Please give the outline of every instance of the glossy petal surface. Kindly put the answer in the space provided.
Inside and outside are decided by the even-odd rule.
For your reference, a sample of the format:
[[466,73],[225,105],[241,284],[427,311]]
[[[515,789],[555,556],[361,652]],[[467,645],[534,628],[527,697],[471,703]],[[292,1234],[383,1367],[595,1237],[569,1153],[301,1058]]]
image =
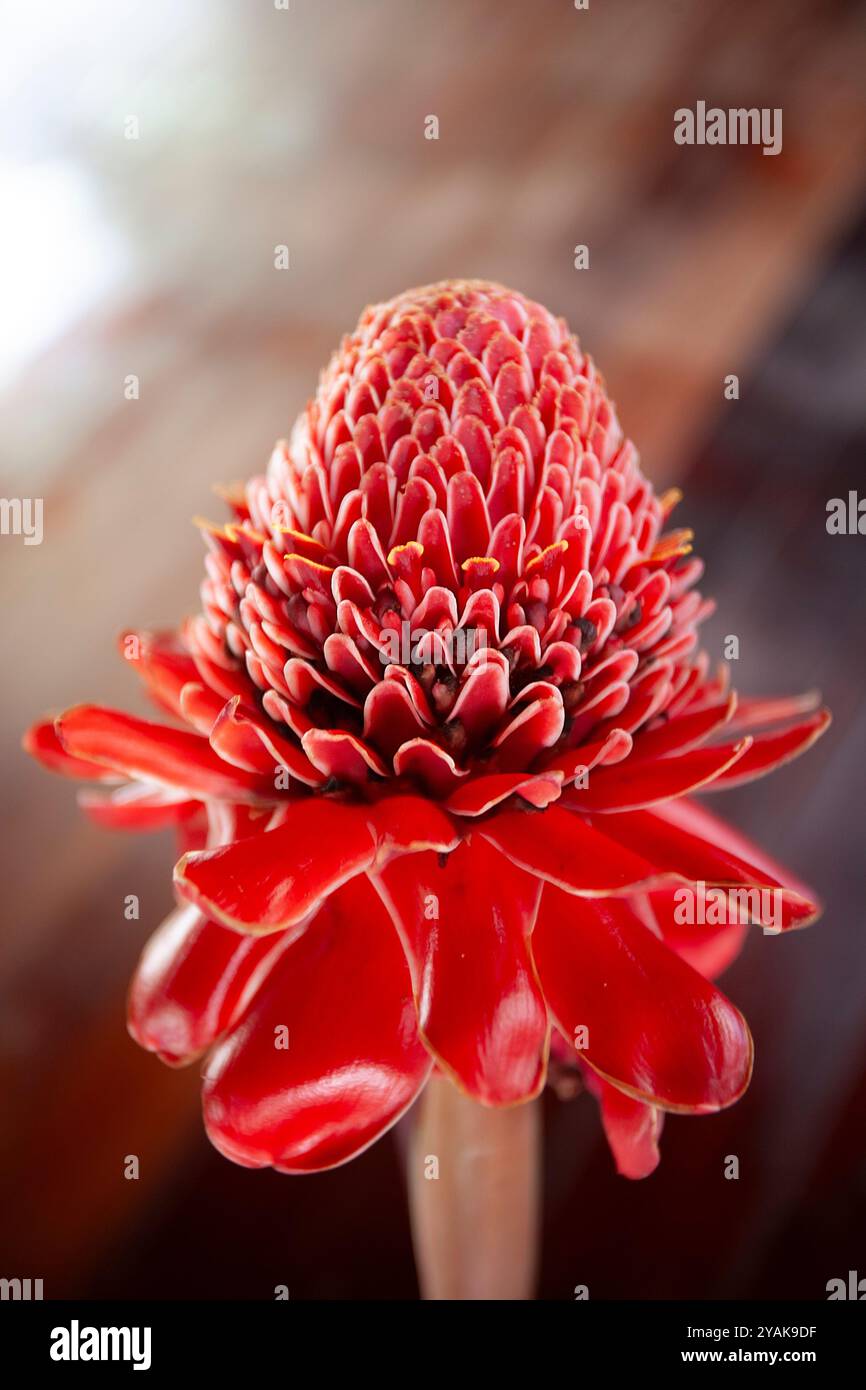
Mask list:
[[107,771],[158,783],[197,795],[246,801],[263,799],[272,791],[273,783],[235,768],[223,761],[205,739],[195,734],[142,720],[121,712],[96,706],[83,705],[67,711],[55,721],[57,736],[64,750],[74,758],[91,762]]
[[510,868],[483,838],[474,835],[446,858],[425,854],[399,859],[379,876],[376,884],[402,938],[411,970],[420,1028],[439,1062],[468,1094],[486,1104],[509,1103],[534,1095],[543,1083],[547,1034],[546,1008],[525,943],[533,925],[541,884],[515,868]]
[[175,881],[179,892],[203,912],[230,927],[255,932],[281,931],[300,922],[334,890],[374,863],[378,845],[362,807],[323,799],[294,803],[278,828],[219,847],[185,855],[175,867]]
[[224,1154],[246,1167],[273,1166],[285,1172],[313,1171],[341,1164],[374,1141],[411,1104],[430,1072],[431,1061],[417,1034],[408,969],[398,940],[370,884],[362,877],[332,895],[309,929],[283,954],[236,1030],[213,1052],[204,1075],[204,1119],[211,1139]]
[[752,1065],[752,1041],[744,1018],[715,987],[664,946],[621,899],[594,901],[566,895],[548,885],[545,889],[531,946],[546,999],[560,1028],[569,1040],[581,1037],[580,1028],[588,1030],[588,1043],[577,1049],[593,1069],[637,1099],[649,1101],[665,1109],[710,1113],[734,1102],[747,1087]]
[[195,907],[187,904],[174,910],[149,939],[132,980],[128,1004],[128,1026],[131,1034],[141,1046],[173,1065],[187,1063],[203,1053],[238,1016],[257,981],[267,974],[277,954],[285,948],[286,937],[246,937],[204,917]]

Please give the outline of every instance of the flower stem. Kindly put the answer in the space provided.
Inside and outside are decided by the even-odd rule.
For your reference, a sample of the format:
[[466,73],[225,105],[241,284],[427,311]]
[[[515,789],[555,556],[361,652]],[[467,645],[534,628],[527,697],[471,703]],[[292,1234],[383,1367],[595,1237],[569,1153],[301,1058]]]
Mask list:
[[426,1300],[524,1300],[533,1297],[539,1243],[541,1126],[538,1100],[510,1108],[488,1108],[468,1099],[446,1077],[432,1076],[416,1106],[417,1113],[409,1145],[408,1180],[411,1223],[421,1294]]

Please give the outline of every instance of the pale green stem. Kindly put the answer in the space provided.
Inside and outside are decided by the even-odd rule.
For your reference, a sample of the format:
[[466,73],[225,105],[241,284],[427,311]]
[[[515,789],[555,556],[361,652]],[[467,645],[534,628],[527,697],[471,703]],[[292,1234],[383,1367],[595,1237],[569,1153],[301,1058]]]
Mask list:
[[414,1247],[422,1297],[429,1300],[525,1300],[533,1297],[538,1259],[541,1183],[541,1126],[539,1101],[506,1108],[489,1108],[468,1099],[450,1080],[434,1075],[416,1104],[408,1157],[408,1187]]

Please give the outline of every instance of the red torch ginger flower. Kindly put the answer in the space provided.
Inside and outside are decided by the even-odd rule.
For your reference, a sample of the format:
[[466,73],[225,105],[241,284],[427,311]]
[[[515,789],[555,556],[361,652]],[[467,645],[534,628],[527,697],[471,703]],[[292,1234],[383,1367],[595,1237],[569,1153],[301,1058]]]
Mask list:
[[[81,799],[97,823],[135,829],[177,824],[185,852],[174,872],[180,904],[147,944],[130,990],[129,1029],[141,1045],[177,1065],[209,1053],[204,1074],[204,1120],[215,1146],[238,1163],[300,1173],[343,1163],[374,1141],[413,1103],[434,1065],[483,1105],[509,1105],[534,1098],[545,1083],[553,1025],[555,1064],[577,1067],[598,1100],[619,1171],[637,1178],[654,1168],[662,1112],[709,1113],[736,1101],[749,1083],[753,1046],[744,1018],[710,980],[735,956],[749,920],[785,929],[806,925],[819,911],[811,892],[690,797],[740,784],[803,752],[830,720],[811,698],[738,701],[698,648],[697,627],[712,607],[694,589],[702,571],[685,530],[663,530],[678,495],[656,496],[619,424],[599,373],[561,320],[519,294],[485,282],[452,282],[419,289],[367,310],[324,371],[317,394],[259,478],[226,493],[233,520],[203,527],[208,546],[201,612],[176,635],[128,633],[123,646],[172,725],[82,705],[32,728],[26,746],[50,768],[102,784]],[[724,923],[683,925],[676,904],[697,891],[744,889],[741,905]]]

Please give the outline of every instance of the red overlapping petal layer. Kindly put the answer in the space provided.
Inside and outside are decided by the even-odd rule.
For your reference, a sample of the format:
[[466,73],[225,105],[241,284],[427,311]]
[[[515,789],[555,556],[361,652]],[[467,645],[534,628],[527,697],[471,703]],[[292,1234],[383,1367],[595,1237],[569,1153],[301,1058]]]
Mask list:
[[634,1098],[665,1109],[709,1113],[735,1102],[745,1089],[751,1074],[753,1051],[751,1037],[743,1016],[712,984],[673,953],[643,923],[625,900],[616,899],[596,901],[566,895],[549,884],[544,891],[531,947],[550,1012],[567,1039],[588,1039],[576,1049],[594,1070]]
[[362,876],[338,890],[321,909],[311,928],[282,954],[234,1031],[213,1051],[205,1072],[203,1098],[206,1130],[219,1150],[245,1167],[272,1166],[287,1172],[316,1171],[343,1163],[374,1141],[411,1104],[429,1074],[432,1062],[417,1033],[408,969],[397,937],[370,884]]
[[528,1099],[539,1091],[544,1081],[548,1023],[545,1002],[527,949],[542,886],[536,879],[508,865],[482,837],[474,835],[444,859],[429,853],[399,858],[376,877],[376,885],[399,932],[411,971],[420,1028],[435,1058],[471,1097],[486,1104],[505,1104]]

